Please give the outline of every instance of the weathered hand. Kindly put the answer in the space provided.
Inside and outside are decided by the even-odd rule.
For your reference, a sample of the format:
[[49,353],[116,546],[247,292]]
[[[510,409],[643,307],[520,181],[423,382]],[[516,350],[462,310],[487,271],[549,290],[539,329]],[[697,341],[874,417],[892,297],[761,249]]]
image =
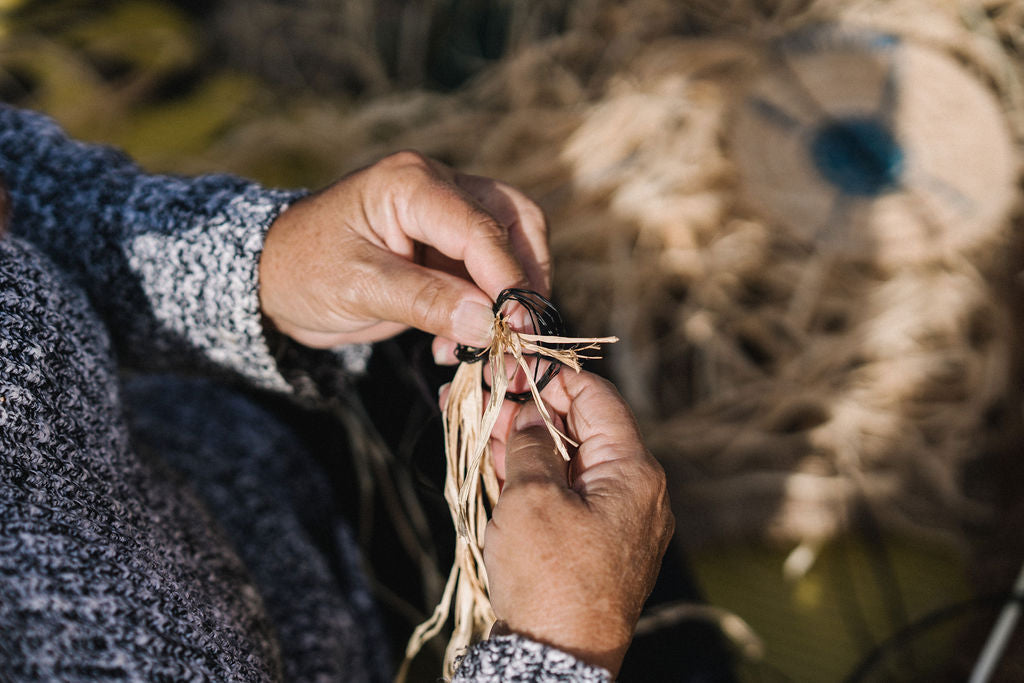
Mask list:
[[414,152],[400,152],[346,177],[331,186],[296,203],[281,214],[268,231],[260,266],[260,296],[264,314],[280,330],[307,346],[320,347],[385,339],[410,326],[435,334],[435,356],[454,362],[452,351],[455,342],[478,346],[486,343],[493,316],[490,304],[503,288],[526,287],[547,294],[551,284],[545,220],[539,207],[513,188],[490,179],[462,174]]
[[591,374],[563,371],[543,393],[551,409],[564,419],[568,434],[581,444],[569,467],[557,453],[533,403],[524,405],[515,418],[496,429],[496,468],[504,484],[485,535],[484,559],[489,578],[491,602],[499,621],[495,628],[521,634],[556,647],[617,674],[645,600],[650,593],[674,527],[663,470],[644,447],[631,412],[611,384]]

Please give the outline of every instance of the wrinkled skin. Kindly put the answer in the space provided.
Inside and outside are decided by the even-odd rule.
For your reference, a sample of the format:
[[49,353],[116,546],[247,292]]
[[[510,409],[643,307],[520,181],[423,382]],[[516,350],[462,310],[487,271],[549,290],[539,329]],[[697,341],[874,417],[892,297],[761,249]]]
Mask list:
[[[383,340],[411,326],[435,334],[434,353],[439,362],[454,363],[454,344],[487,345],[493,318],[491,303],[505,287],[527,287],[547,296],[550,289],[550,264],[545,220],[539,208],[515,189],[494,180],[462,174],[413,152],[401,152],[348,176],[286,209],[269,229],[260,264],[260,294],[264,315],[278,330],[311,347]],[[644,448],[631,412],[611,385],[592,374],[562,372],[543,394],[553,412],[580,446],[572,462],[571,487],[568,466],[556,452],[535,406],[506,404],[493,437],[495,466],[504,485],[486,534],[485,557],[498,631],[516,632],[561,649],[617,673],[643,604],[650,592],[673,527],[662,469]]]

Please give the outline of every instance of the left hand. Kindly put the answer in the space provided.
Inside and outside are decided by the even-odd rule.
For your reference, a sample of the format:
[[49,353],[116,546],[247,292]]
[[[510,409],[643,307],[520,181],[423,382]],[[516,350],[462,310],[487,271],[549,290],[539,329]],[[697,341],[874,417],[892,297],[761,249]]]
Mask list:
[[386,339],[411,326],[435,334],[434,357],[452,363],[455,343],[485,346],[493,319],[491,305],[502,289],[523,286],[547,295],[550,290],[550,265],[545,218],[538,206],[512,187],[487,178],[463,174],[413,152],[399,152],[346,177],[322,191],[301,200],[283,212],[268,230],[259,268],[261,306],[265,315],[279,330],[303,344],[320,348]]

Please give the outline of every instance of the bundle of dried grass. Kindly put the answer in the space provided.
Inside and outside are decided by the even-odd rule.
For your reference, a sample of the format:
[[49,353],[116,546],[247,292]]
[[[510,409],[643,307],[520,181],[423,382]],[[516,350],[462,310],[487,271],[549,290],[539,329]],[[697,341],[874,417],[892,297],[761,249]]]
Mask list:
[[[645,50],[585,115],[561,155],[572,164],[574,195],[550,214],[559,230],[553,238],[569,313],[584,326],[611,324],[625,339],[611,356],[616,379],[647,424],[656,451],[669,468],[682,535],[692,544],[742,535],[792,541],[827,538],[848,527],[865,501],[887,527],[956,541],[964,524],[979,520],[980,504],[964,499],[962,469],[979,456],[990,416],[1008,391],[1005,372],[1010,367],[1008,306],[1000,291],[1000,259],[1016,197],[1017,154],[993,97],[947,56],[911,43],[880,50],[865,44],[885,37],[874,32],[816,30],[803,39],[796,66],[776,43],[665,41]],[[891,118],[910,167],[895,188],[861,198],[838,188],[814,167],[807,143],[831,121],[848,114],[868,119],[886,87],[855,89],[877,61],[899,62],[898,107]],[[789,85],[789,97],[774,89],[778,125],[749,121],[770,107],[762,83]],[[922,112],[920,104],[938,87],[956,103]],[[613,302],[608,321],[590,302],[599,297]],[[801,67],[816,72],[814,79],[780,75]],[[808,99],[831,113],[801,113]],[[934,135],[935,126],[951,126],[952,132]]]
[[[487,575],[483,560],[484,535],[490,511],[498,499],[499,485],[490,455],[490,436],[506,397],[511,379],[520,371],[552,437],[555,447],[567,462],[570,458],[568,447],[578,445],[557,429],[540,395],[540,387],[527,358],[546,358],[577,371],[581,369],[582,352],[598,349],[600,345],[617,341],[614,337],[582,339],[513,331],[508,317],[500,311],[496,314],[489,345],[480,355],[488,360],[489,391],[485,392],[485,371],[483,362],[461,362],[451,383],[443,412],[446,461],[447,466],[444,492],[458,536],[454,562],[441,599],[430,618],[416,628],[407,645],[404,661],[396,679],[400,683],[405,680],[410,663],[425,643],[438,634],[446,622],[449,614],[453,612],[453,631],[445,652],[443,674],[447,680],[453,675],[457,658],[473,643],[486,637],[495,620],[488,596]],[[506,372],[506,358],[514,369],[511,375]]]
[[[611,374],[638,414],[652,447],[669,471],[681,537],[691,545],[746,536],[813,545],[847,529],[866,506],[886,527],[955,543],[964,542],[963,526],[987,517],[985,495],[968,495],[965,476],[1021,401],[1015,393],[1010,277],[1021,266],[1006,248],[1019,212],[1020,147],[1024,129],[1024,0],[699,0],[683,3],[667,0],[543,2],[561,16],[559,33],[524,28],[503,59],[456,94],[395,90],[385,55],[356,55],[341,45],[327,62],[362,78],[372,100],[303,100],[247,114],[201,157],[176,171],[233,170],[272,182],[318,184],[400,147],[413,147],[449,163],[520,186],[540,202],[549,215],[560,300],[569,319],[584,334],[614,328],[623,338],[608,360]],[[879,110],[892,143],[903,151],[903,171],[878,128],[850,126],[832,139],[870,152],[866,165],[884,191],[872,196],[842,187],[843,175],[816,162],[809,144],[837,119],[876,119]],[[375,26],[364,1],[346,9],[345,33],[364,46]],[[332,11],[327,0],[304,0],[302,7]]]
[[[637,413],[672,478],[680,520],[679,532],[692,543],[741,535],[795,542],[825,538],[847,527],[865,500],[885,525],[955,541],[979,514],[979,504],[965,497],[963,470],[977,459],[1009,392],[1011,320],[1005,288],[1011,264],[1002,259],[1016,207],[1024,110],[1022,64],[1011,55],[1024,49],[1021,0],[942,2],[931,0],[688,3],[636,0],[628,3],[596,2],[568,17],[564,33],[521,47],[456,95],[416,94],[305,118],[320,121],[308,144],[329,165],[321,150],[341,150],[339,169],[359,165],[397,147],[412,147],[468,170],[500,178],[528,190],[549,215],[559,295],[568,317],[583,334],[614,328],[624,340],[609,357],[610,372]],[[844,148],[884,150],[863,166],[875,174],[865,193],[826,158]],[[841,127],[824,136],[829,123],[860,118],[879,125]],[[752,492],[745,506],[722,505],[737,489]],[[810,142],[826,139],[816,160]]]
[[[382,99],[321,118],[315,149],[343,149],[339,170],[363,164],[397,147],[412,147],[465,169],[517,184],[540,202],[549,217],[559,300],[582,335],[613,328],[621,337],[606,366],[637,413],[652,449],[667,468],[681,539],[686,547],[751,538],[799,547],[812,565],[816,549],[869,514],[885,529],[961,547],[969,540],[964,528],[991,518],[987,489],[969,488],[967,478],[995,437],[1012,428],[1015,397],[1010,275],[1019,268],[1005,248],[1019,214],[1020,143],[1024,137],[1023,1],[896,0],[844,3],[832,0],[681,3],[637,0],[625,3],[597,2],[556,37],[523,46],[459,93]],[[890,148],[864,163],[884,191],[859,195],[816,161],[809,145],[832,121],[859,118],[880,121],[904,155],[902,171]],[[851,127],[836,136],[870,152],[878,129]]]
[[[983,509],[964,493],[963,470],[977,459],[1010,395],[1012,321],[1005,288],[1011,268],[1004,251],[1018,200],[1019,143],[1024,136],[1023,0],[895,0],[842,3],[832,0],[756,0],[680,3],[664,0],[592,1],[564,10],[560,33],[527,32],[501,61],[457,94],[410,92],[347,103],[306,101],[236,126],[196,164],[178,170],[230,169],[285,183],[281,158],[308,170],[298,180],[313,184],[401,147],[414,147],[466,170],[494,176],[526,189],[550,216],[560,299],[568,318],[584,334],[614,328],[622,337],[607,365],[672,476],[681,534],[692,543],[741,535],[795,542],[825,538],[845,528],[865,500],[885,525],[956,540]],[[811,155],[808,144],[832,120],[884,112],[882,120],[904,159],[877,167],[885,191],[871,197],[838,187]],[[874,135],[854,125],[835,139]],[[744,506],[726,505],[738,490],[749,493]]]

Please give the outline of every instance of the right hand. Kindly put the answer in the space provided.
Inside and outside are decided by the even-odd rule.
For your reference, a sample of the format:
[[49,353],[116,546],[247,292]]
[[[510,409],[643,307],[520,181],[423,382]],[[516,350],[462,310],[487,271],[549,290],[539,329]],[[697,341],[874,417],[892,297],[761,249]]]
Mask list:
[[492,634],[511,631],[550,645],[617,674],[645,600],[652,589],[675,522],[670,510],[664,471],[644,447],[632,413],[612,385],[590,373],[565,370],[543,392],[551,411],[580,445],[570,465],[561,460],[534,404],[524,404],[516,416],[495,430],[495,465],[503,486],[486,531],[484,553],[492,605],[498,621]]

